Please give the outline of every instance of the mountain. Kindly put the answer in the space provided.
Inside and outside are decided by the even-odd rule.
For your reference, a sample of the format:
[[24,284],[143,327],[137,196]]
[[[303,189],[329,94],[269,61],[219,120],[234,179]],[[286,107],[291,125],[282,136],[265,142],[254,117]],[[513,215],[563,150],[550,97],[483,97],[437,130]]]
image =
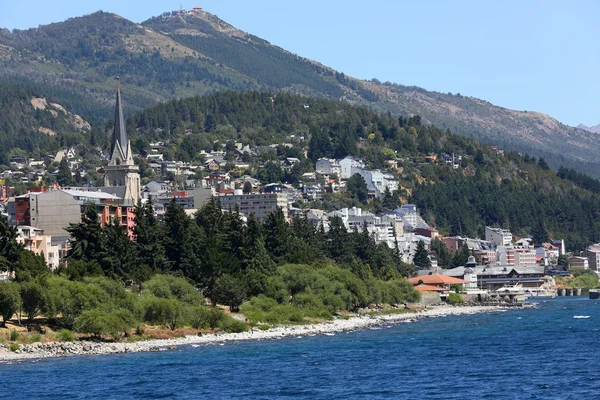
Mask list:
[[495,145],[544,157],[553,168],[563,165],[599,176],[600,155],[596,150],[600,144],[600,137],[584,130],[567,126],[546,115],[531,111],[517,111],[495,106],[483,100],[457,94],[431,92],[424,89],[376,81],[363,81],[345,75],[319,63],[293,54],[249,33],[243,32],[209,13],[201,11],[196,13],[167,13],[138,24],[114,14],[100,12],[28,30],[0,30],[0,80],[39,91],[95,124],[102,124],[110,117],[115,75],[120,75],[128,112],[139,110],[166,100],[225,90],[285,91],[312,97],[331,99],[368,107],[379,112],[389,112],[396,116],[422,115],[423,120],[445,129]]
[[17,86],[0,83],[0,165],[8,165],[9,150],[19,149],[28,155],[38,159],[42,154],[56,150],[61,146],[61,142],[66,140],[64,135],[70,136],[69,142],[78,142],[92,130],[91,125],[80,116],[67,111],[62,105],[42,97],[36,92],[21,88]]
[[583,124],[580,124],[576,127],[579,129],[586,130],[586,131],[598,134],[600,134],[600,124],[597,124],[599,125],[589,127]]

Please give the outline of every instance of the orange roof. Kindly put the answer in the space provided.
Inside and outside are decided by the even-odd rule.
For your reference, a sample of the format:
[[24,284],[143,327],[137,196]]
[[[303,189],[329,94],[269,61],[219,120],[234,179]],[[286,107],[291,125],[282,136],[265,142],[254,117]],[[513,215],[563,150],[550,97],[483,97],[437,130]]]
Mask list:
[[419,284],[419,285],[414,286],[414,289],[418,291],[422,291],[433,292],[441,290],[439,286],[435,286],[423,284]]
[[419,281],[427,285],[443,285],[460,284],[464,284],[464,280],[440,274],[433,274],[429,275],[425,275],[415,277],[408,280],[414,285],[419,284]]

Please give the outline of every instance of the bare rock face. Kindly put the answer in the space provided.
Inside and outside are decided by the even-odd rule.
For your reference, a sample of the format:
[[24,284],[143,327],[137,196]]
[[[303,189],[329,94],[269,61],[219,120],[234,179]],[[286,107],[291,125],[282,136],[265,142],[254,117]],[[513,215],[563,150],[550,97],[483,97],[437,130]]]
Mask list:
[[[57,103],[51,103],[45,98],[40,98],[34,97],[29,101],[34,110],[40,110],[49,112],[55,119],[61,118],[62,119],[75,130],[81,132],[87,132],[91,131],[91,125],[80,116],[69,112],[61,105]],[[54,130],[46,127],[40,127],[38,130],[42,133],[52,136],[57,134]]]

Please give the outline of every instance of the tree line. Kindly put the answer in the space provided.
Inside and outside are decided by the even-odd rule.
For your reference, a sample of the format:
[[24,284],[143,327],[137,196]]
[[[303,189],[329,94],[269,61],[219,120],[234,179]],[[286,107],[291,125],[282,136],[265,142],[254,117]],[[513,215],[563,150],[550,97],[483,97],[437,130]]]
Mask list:
[[[245,329],[212,309],[218,304],[227,305],[233,311],[243,310],[253,322],[275,323],[301,321],[306,317],[331,318],[336,312],[375,303],[392,304],[416,301],[420,296],[404,278],[413,273],[414,267],[401,262],[398,252],[384,244],[376,245],[366,228],[349,233],[340,219],[333,219],[328,232],[299,217],[289,224],[280,209],[269,216],[263,225],[250,214],[245,224],[237,210],[222,211],[218,199],[213,199],[191,217],[173,200],[167,207],[162,225],[155,217],[151,201],[135,208],[134,241],[115,220],[102,228],[95,207],[87,206],[81,223],[69,225],[70,245],[65,264],[54,274],[49,271],[42,256],[34,255],[16,242],[16,229],[3,224],[0,246],[0,260],[5,268],[14,269],[16,282],[0,286],[0,309],[5,321],[20,310],[30,324],[36,316],[43,315],[66,329],[97,335],[121,335],[141,323],[164,325],[172,329],[185,325],[224,329]],[[142,296],[132,296],[122,289],[126,282],[141,290]],[[208,299],[211,307],[205,305],[204,298]]]

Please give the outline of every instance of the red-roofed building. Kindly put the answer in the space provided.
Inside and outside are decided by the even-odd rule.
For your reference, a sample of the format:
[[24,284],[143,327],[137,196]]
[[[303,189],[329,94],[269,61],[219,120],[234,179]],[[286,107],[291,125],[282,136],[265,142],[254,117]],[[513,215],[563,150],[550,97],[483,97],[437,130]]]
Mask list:
[[414,285],[414,289],[421,292],[437,292],[444,291],[446,290],[438,286],[436,286],[423,284],[419,284],[415,286]]
[[424,275],[415,277],[408,279],[418,291],[417,286],[424,285],[436,288],[436,291],[446,291],[450,290],[451,285],[462,285],[466,282],[462,279],[456,278],[444,275],[438,274],[432,274],[428,275]]

